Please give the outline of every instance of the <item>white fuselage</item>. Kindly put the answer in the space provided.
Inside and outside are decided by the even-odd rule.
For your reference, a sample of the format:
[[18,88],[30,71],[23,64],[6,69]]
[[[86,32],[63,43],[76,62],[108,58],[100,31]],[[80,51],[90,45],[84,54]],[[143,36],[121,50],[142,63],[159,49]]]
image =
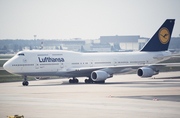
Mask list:
[[24,51],[20,52],[17,54],[7,62],[4,66],[8,72],[9,71],[11,73],[29,76],[64,76],[71,77],[76,76],[74,77],[88,76],[90,76],[85,74],[87,73],[82,73],[77,75],[73,75],[73,73],[68,73],[68,71],[77,68],[99,67],[109,66],[130,65],[151,64],[153,64],[166,59],[171,55],[169,51],[151,52],[120,52],[98,53],[83,53],[67,51],[53,50],[34,50],[32,51]]

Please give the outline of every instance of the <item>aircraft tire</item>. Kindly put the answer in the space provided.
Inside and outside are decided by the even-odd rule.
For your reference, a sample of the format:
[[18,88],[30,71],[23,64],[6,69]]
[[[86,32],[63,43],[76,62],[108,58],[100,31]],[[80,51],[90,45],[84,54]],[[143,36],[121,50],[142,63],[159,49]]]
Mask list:
[[85,79],[85,83],[93,83],[93,80],[89,79]]
[[85,83],[88,83],[88,79],[85,79]]
[[69,83],[78,83],[80,81],[77,79],[71,79],[70,78]]
[[72,79],[69,79],[69,83],[73,83]]
[[80,80],[76,79],[75,78],[74,83],[78,83],[79,81]]
[[23,81],[22,85],[24,86],[28,86],[29,82],[27,81]]

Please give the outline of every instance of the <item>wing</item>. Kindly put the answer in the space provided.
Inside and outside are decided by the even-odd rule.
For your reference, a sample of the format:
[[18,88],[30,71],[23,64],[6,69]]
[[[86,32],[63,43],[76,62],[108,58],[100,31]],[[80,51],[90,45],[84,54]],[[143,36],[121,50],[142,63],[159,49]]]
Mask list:
[[137,69],[141,67],[143,67],[143,65],[122,65],[120,66],[110,66],[94,67],[89,67],[75,68],[71,68],[67,69],[67,70],[66,72],[70,75],[86,76],[90,76],[93,71],[100,70],[107,72],[108,74],[123,73],[131,71],[135,69]]
[[124,65],[114,66],[110,66],[94,67],[89,67],[73,68],[66,69],[68,70],[66,71],[68,74],[69,75],[79,77],[77,76],[81,77],[80,76],[84,77],[82,76],[88,76],[86,77],[90,76],[93,71],[100,70],[107,72],[109,74],[124,73],[129,72],[136,69],[143,67],[147,67],[152,69],[152,70],[156,71],[162,68],[163,67],[167,66],[169,67],[176,66],[180,66],[180,63],[161,63],[159,64],[152,64],[144,65],[146,64],[136,65]]

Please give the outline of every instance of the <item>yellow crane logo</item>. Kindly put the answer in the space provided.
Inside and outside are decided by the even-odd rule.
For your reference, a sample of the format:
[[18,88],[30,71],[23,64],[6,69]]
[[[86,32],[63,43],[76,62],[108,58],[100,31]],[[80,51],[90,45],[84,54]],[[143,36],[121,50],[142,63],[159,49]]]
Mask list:
[[169,42],[170,38],[170,34],[168,29],[164,27],[160,29],[159,32],[159,39],[162,44],[167,44]]

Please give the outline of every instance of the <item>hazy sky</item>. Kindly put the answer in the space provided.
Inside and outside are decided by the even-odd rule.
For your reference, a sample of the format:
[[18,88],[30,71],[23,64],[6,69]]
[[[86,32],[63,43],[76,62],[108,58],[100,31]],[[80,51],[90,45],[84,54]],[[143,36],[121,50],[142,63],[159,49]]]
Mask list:
[[166,19],[176,19],[174,28],[172,36],[178,37],[180,33],[180,0],[0,0],[0,39],[33,39],[33,36],[36,34],[38,39],[68,39],[72,38],[93,39],[97,39],[101,36],[129,35],[139,35],[142,37],[151,37],[162,24]]

